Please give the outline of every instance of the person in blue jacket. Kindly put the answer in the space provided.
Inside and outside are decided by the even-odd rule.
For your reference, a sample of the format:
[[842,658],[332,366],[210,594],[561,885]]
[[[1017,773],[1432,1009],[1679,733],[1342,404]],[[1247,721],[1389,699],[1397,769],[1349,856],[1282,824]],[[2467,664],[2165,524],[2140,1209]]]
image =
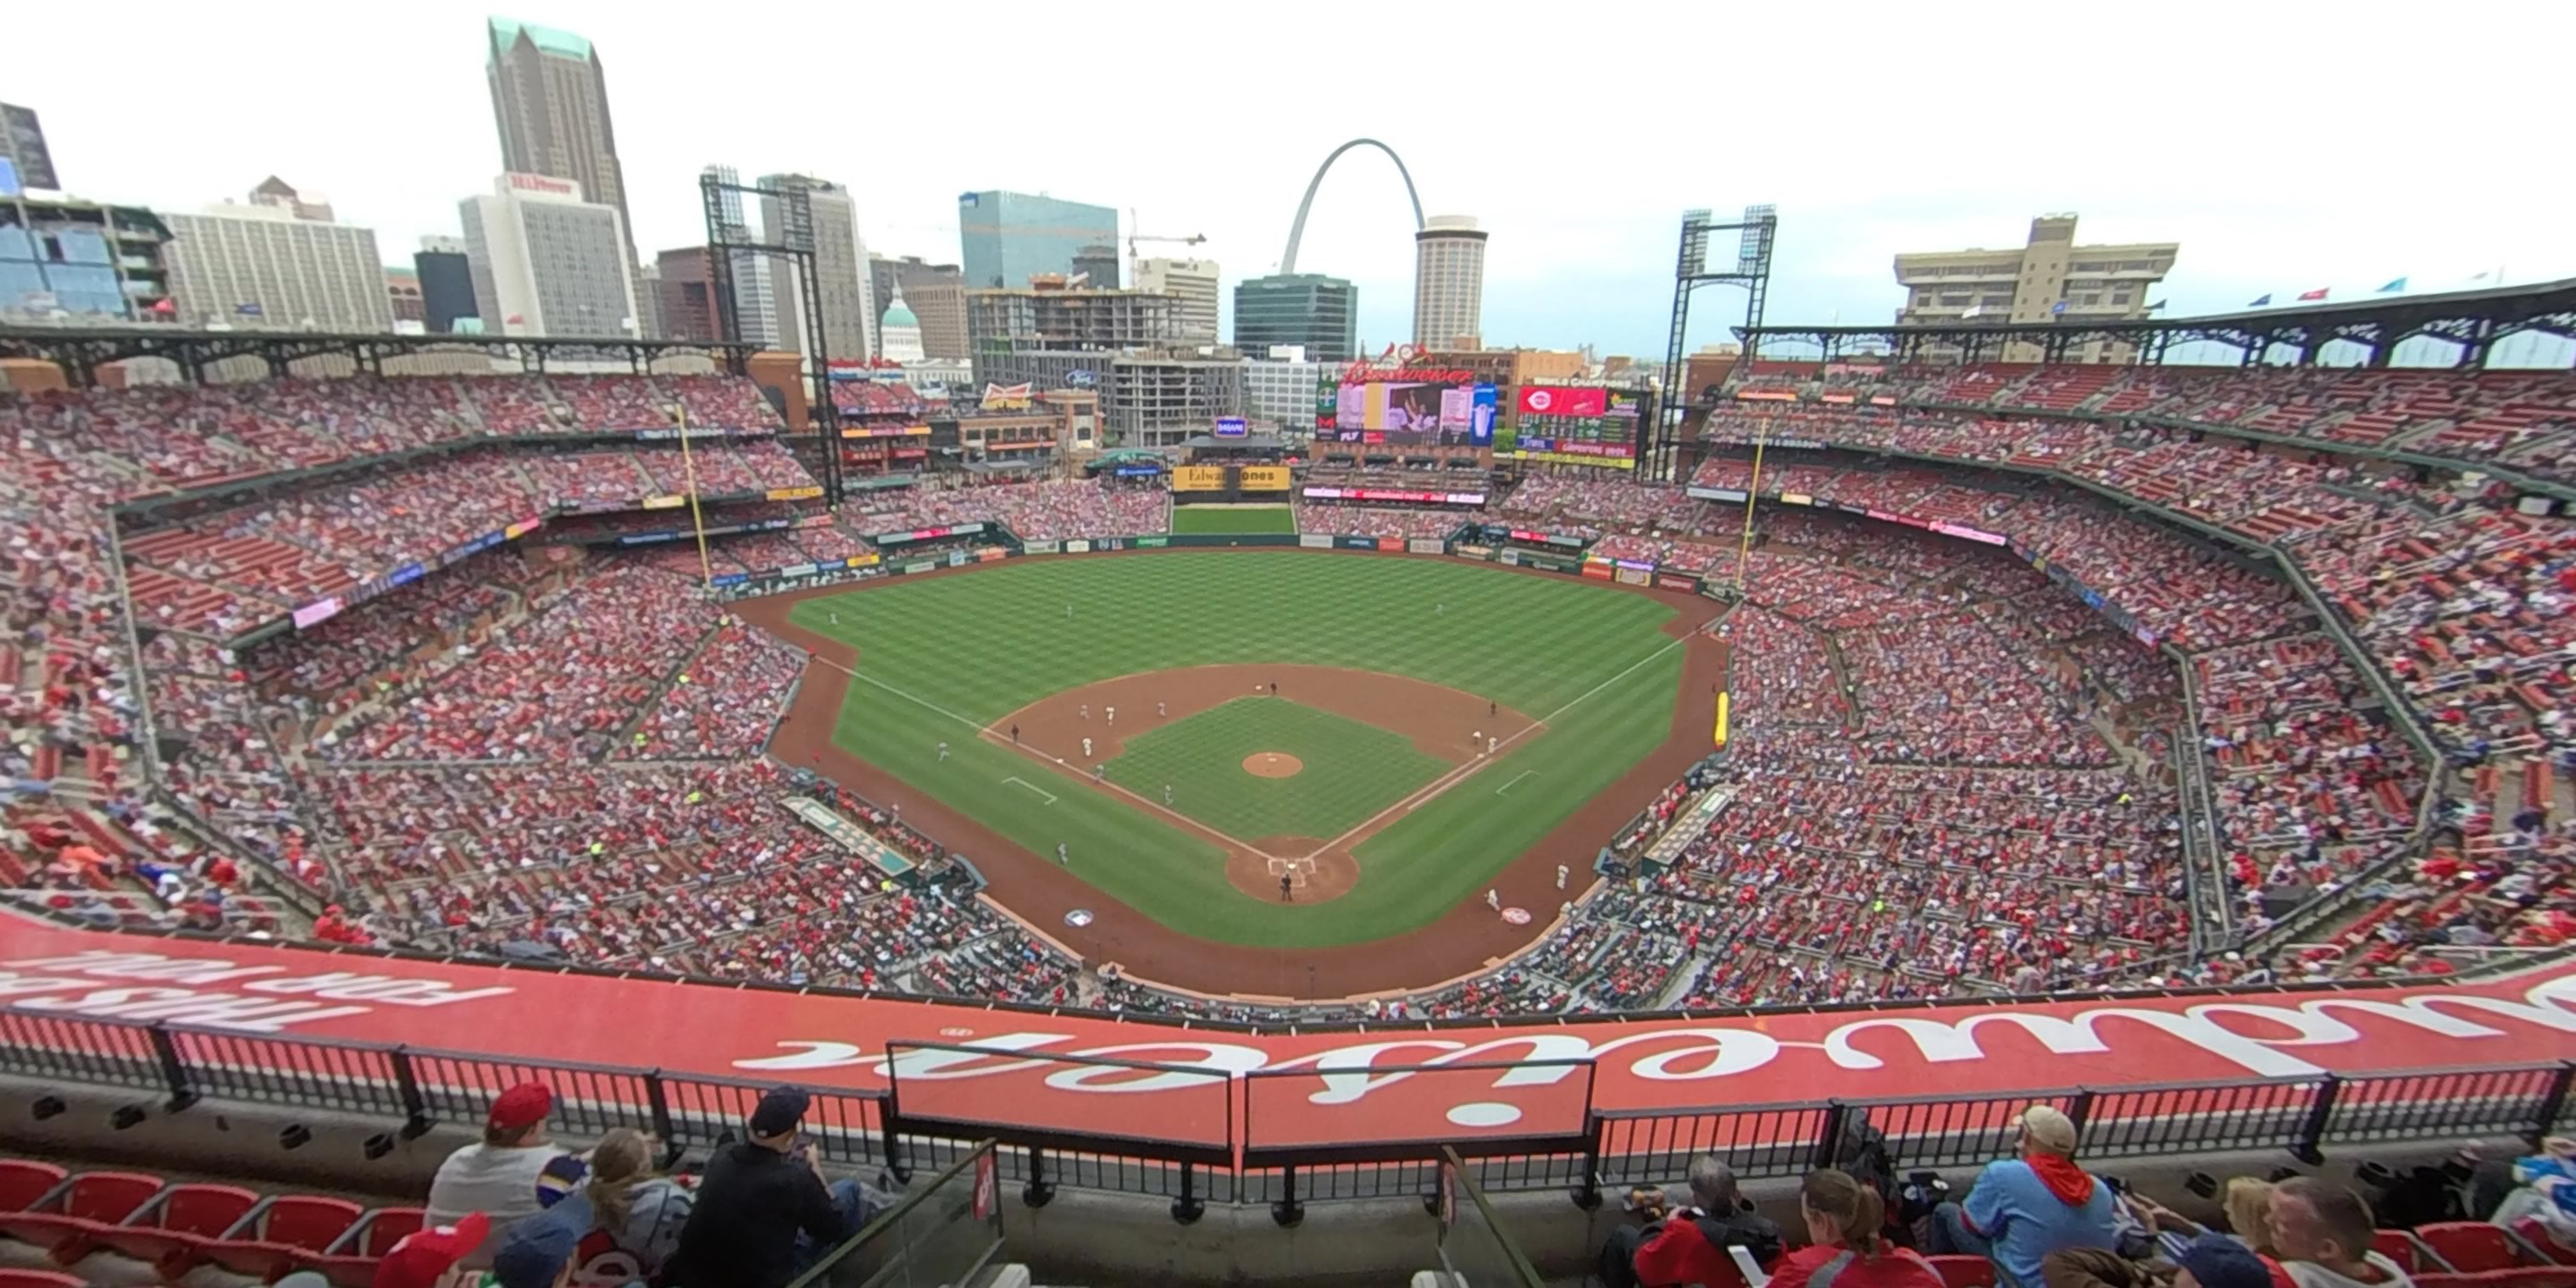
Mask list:
[[2074,1162],[2078,1133],[2068,1116],[2051,1106],[2033,1105],[2021,1115],[2017,1157],[1989,1164],[1970,1190],[1964,1203],[1944,1202],[1934,1210],[1934,1243],[1938,1252],[1988,1257],[1995,1264],[2000,1281],[2009,1288],[2042,1288],[2042,1260],[2050,1253],[2067,1249],[2115,1250],[2114,1197],[2109,1188]]

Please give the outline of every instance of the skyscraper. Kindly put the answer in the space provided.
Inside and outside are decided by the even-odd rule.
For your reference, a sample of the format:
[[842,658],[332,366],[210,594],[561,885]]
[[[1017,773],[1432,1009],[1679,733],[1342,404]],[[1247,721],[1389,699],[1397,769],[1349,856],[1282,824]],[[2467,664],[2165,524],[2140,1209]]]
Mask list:
[[1481,292],[1487,234],[1477,229],[1474,217],[1446,215],[1430,217],[1422,230],[1417,232],[1417,264],[1413,341],[1419,347],[1445,350],[1481,348]]
[[1319,274],[1302,273],[1259,277],[1240,281],[1235,289],[1234,346],[1250,356],[1266,355],[1275,347],[1302,347],[1308,359],[1328,363],[1347,362],[1356,356],[1356,289],[1350,281]]
[[253,193],[252,203],[214,206],[201,213],[164,216],[173,238],[165,253],[179,319],[187,323],[362,333],[391,331],[395,319],[373,230],[331,222],[327,203],[309,199],[273,177]]
[[[733,249],[724,251],[731,284],[732,338],[765,350],[783,349],[775,278],[781,266],[773,263],[773,256],[749,250]],[[770,241],[770,235],[753,231],[746,217],[738,173],[728,165],[709,165],[701,172],[723,185],[717,193],[724,239],[739,242]],[[715,320],[718,333],[724,332],[724,313],[720,311]]]
[[23,189],[61,190],[62,186],[53,164],[38,117],[33,109],[0,102],[0,162],[5,162],[5,172],[0,172],[0,196],[12,195]]
[[1219,269],[1215,261],[1202,259],[1150,258],[1137,262],[1135,288],[1172,295],[1176,299],[1175,339],[1183,343],[1215,344],[1219,337]]
[[[1984,321],[1993,323],[2096,322],[2146,318],[2153,293],[2178,256],[2178,243],[2074,245],[2077,215],[2063,214],[2033,218],[2024,249],[1902,253],[1894,258],[1894,273],[1909,295],[1895,317],[1900,326]],[[2095,339],[2071,351],[2068,359],[2087,363],[2136,361],[2134,345]],[[2015,340],[2002,347],[2002,361],[2039,362],[2044,350],[2036,343]],[[1947,358],[1962,352],[1955,344],[1931,350]]]
[[577,183],[540,175],[506,174],[496,181],[494,195],[470,197],[459,205],[480,320],[486,333],[511,335],[640,337],[644,332],[636,301],[634,267],[626,255],[630,240],[615,207],[585,201]]
[[425,236],[413,261],[422,292],[425,328],[434,333],[451,333],[460,319],[476,319],[478,314],[469,259],[462,237]]
[[1075,274],[1075,257],[1087,247],[1118,242],[1118,217],[1114,209],[1045,197],[995,190],[960,194],[958,207],[962,257],[968,288],[1027,288],[1031,274]]
[[[813,264],[827,349],[825,360],[863,361],[872,356],[877,314],[865,247],[851,193],[841,185],[803,175],[789,174],[762,177],[758,185],[781,195],[760,197],[765,240],[776,241],[798,222],[792,209],[801,198],[807,209],[814,247]],[[781,257],[770,270],[780,315],[777,329],[783,346],[801,352],[805,313],[799,275],[793,260]]]
[[625,253],[630,267],[638,262],[633,245],[626,190],[616,151],[601,60],[590,42],[571,33],[495,17],[487,22],[488,57],[487,70],[505,171],[573,180],[591,202],[614,207],[626,232]]

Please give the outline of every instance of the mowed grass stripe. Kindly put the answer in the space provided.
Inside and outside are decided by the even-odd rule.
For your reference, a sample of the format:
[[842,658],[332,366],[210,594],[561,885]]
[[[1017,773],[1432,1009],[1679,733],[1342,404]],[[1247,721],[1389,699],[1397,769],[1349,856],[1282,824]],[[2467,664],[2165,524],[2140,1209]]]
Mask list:
[[[1164,785],[1173,789],[1172,808],[1247,844],[1271,837],[1309,837],[1319,843],[1339,835],[1448,771],[1448,763],[1419,751],[1404,736],[1280,698],[1246,696],[1128,741],[1124,754],[1106,765],[1107,777],[1152,800],[1160,800]],[[1281,752],[1303,761],[1302,771],[1286,778],[1259,778],[1242,767],[1246,758],[1260,752]]]
[[[1040,559],[803,602],[793,612],[797,624],[856,646],[864,675],[987,725],[1048,694],[1121,675],[1218,663],[1294,662],[1400,674],[1491,698],[1534,716],[1547,716],[1644,658],[1656,658],[1506,753],[1503,759],[1363,846],[1359,886],[1330,904],[1281,906],[1233,890],[1214,844],[1160,815],[1057,781],[1010,749],[977,743],[971,729],[867,683],[853,683],[837,732],[843,746],[1050,860],[1060,840],[1072,850],[1074,873],[1157,922],[1186,933],[1255,946],[1294,948],[1365,942],[1419,927],[1490,883],[1492,874],[1654,746],[1668,725],[1682,654],[1660,630],[1673,611],[1657,601],[1607,587],[1462,564],[1276,551],[1210,551],[1099,559]],[[1503,798],[1491,790],[1528,767],[1538,770]],[[1056,804],[1005,780],[1017,776],[1057,795]],[[1160,781],[1126,785],[1159,800]],[[953,758],[938,765],[934,747],[947,740]],[[1590,851],[1563,860],[1580,868]]]
[[1178,505],[1173,508],[1172,531],[1184,534],[1283,534],[1296,532],[1293,511],[1287,505],[1246,507]]

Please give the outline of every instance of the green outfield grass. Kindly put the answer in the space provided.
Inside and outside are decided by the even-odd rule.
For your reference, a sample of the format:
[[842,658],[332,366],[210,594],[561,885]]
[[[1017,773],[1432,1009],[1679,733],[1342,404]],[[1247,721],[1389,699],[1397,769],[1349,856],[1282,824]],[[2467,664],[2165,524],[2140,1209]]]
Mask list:
[[[1571,579],[1528,576],[1470,564],[1289,551],[1248,550],[1019,560],[961,575],[893,583],[797,604],[796,624],[856,646],[860,665],[834,734],[841,745],[1039,855],[1067,845],[1074,874],[1171,929],[1230,943],[1287,948],[1366,942],[1416,928],[1482,891],[1497,871],[1660,743],[1669,729],[1683,658],[1679,642],[1660,632],[1673,610],[1653,599]],[[1549,727],[1359,846],[1357,887],[1325,905],[1286,905],[1245,896],[1226,879],[1219,849],[1157,813],[1065,784],[1006,746],[974,737],[972,731],[1048,694],[1121,675],[1195,665],[1269,662],[1340,666],[1410,676],[1489,698],[1546,721]],[[1121,758],[1164,754],[1145,736]],[[1219,829],[1251,840],[1250,824]],[[1563,856],[1579,868],[1590,853]]]
[[1174,506],[1172,513],[1172,531],[1182,534],[1211,534],[1230,535],[1295,533],[1293,510],[1288,505],[1243,507],[1229,506]]
[[[1448,771],[1449,764],[1417,750],[1407,737],[1281,698],[1247,696],[1130,740],[1123,754],[1105,765],[1108,779],[1150,799],[1159,799],[1164,786],[1172,787],[1172,808],[1239,840],[1294,836],[1330,841]],[[1297,757],[1305,768],[1290,778],[1262,778],[1243,768],[1244,759],[1258,752],[1279,752]]]

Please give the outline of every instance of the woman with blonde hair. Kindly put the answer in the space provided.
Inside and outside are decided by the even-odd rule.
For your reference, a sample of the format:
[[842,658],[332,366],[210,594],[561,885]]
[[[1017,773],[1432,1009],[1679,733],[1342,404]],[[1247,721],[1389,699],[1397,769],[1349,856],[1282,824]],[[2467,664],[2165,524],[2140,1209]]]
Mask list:
[[568,1280],[576,1284],[623,1284],[656,1279],[675,1248],[693,1206],[693,1194],[672,1180],[655,1174],[653,1167],[654,1138],[629,1128],[615,1128],[604,1135],[588,1156],[588,1181],[512,1231],[495,1255],[493,1270],[501,1288],[541,1288]]
[[1884,1236],[1885,1211],[1880,1195],[1842,1171],[1828,1169],[1809,1172],[1801,1186],[1800,1207],[1812,1245],[1790,1253],[1773,1269],[1770,1288],[1944,1288],[1939,1274],[1918,1253],[1890,1245]]

